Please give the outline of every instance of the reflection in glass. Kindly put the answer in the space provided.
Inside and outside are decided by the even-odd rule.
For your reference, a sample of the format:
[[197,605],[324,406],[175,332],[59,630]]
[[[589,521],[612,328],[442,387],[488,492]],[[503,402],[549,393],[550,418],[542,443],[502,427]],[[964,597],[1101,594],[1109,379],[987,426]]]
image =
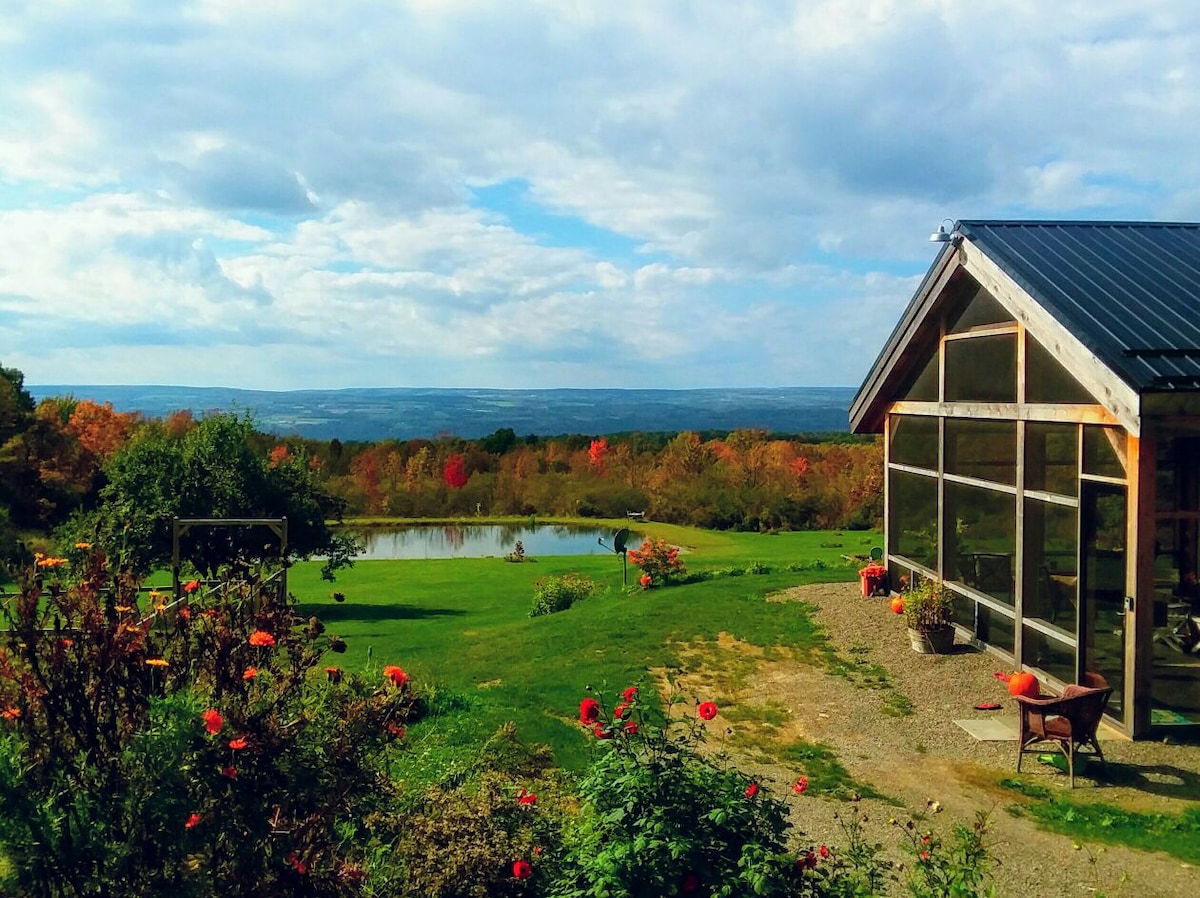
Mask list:
[[911,401],[925,401],[936,402],[939,398],[939,357],[936,348],[930,357],[906,389],[900,391],[900,398]]
[[1014,600],[1015,521],[1015,496],[1004,493],[947,481],[944,486],[945,506],[944,531],[946,543],[944,560],[946,579],[959,582],[972,587],[1007,605],[1012,605]]
[[937,569],[937,478],[889,469],[889,525],[888,544],[890,553],[903,556],[930,569]]
[[1016,422],[980,420],[960,418],[947,418],[945,423],[946,431],[945,469],[947,473],[1013,485],[1016,481]]
[[1086,481],[1082,484],[1080,510],[1081,550],[1080,615],[1081,645],[1085,671],[1100,673],[1114,690],[1106,713],[1120,721],[1123,712],[1122,702],[1126,652],[1124,599],[1126,582],[1126,500],[1124,487]]
[[1087,474],[1124,479],[1126,475],[1126,433],[1123,428],[1094,426],[1085,426],[1083,444],[1083,472]]
[[890,461],[936,471],[938,466],[939,417],[892,415],[890,421]]
[[1013,619],[980,603],[978,607],[977,631],[976,635],[982,641],[1011,654],[1015,653],[1015,623]]
[[950,328],[950,333],[963,333],[979,328],[1011,323],[1015,321],[1004,307],[986,290],[979,286],[964,308],[961,314]]
[[1032,403],[1075,404],[1094,404],[1096,400],[1057,360],[1051,353],[1027,333],[1026,338],[1026,401]]
[[1026,625],[1023,630],[1023,665],[1045,672],[1065,684],[1075,683],[1075,649],[1068,644],[1052,638]]
[[1078,495],[1078,430],[1076,425],[1028,422],[1026,426],[1025,445],[1025,488],[1074,497]]
[[1016,333],[954,340],[945,341],[946,361],[945,399],[949,401],[970,401],[1016,403]]
[[1024,528],[1023,613],[1026,618],[1036,618],[1055,625],[1074,637],[1076,633],[1078,582],[1077,559],[1077,512],[1075,508],[1041,501],[1027,496],[1025,500]]

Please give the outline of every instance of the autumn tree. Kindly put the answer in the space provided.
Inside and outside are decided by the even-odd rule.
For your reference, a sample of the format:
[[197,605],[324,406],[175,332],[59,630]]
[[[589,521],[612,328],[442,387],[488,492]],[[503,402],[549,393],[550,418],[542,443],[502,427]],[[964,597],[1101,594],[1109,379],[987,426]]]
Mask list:
[[446,459],[443,469],[443,481],[451,490],[460,490],[467,485],[469,477],[466,470],[466,461],[464,456],[460,453],[455,452],[450,454]]

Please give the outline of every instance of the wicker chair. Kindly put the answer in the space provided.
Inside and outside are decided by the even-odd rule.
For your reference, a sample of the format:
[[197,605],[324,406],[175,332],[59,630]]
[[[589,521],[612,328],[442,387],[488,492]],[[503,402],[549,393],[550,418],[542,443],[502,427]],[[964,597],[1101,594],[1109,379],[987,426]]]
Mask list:
[[1019,714],[1019,741],[1017,767],[1019,773],[1024,754],[1043,750],[1029,747],[1044,742],[1057,743],[1067,761],[1070,788],[1074,787],[1074,771],[1076,751],[1081,748],[1090,748],[1102,765],[1105,760],[1096,735],[1102,715],[1113,691],[1101,676],[1089,673],[1084,676],[1085,685],[1068,685],[1059,697],[1033,699],[1017,695]]

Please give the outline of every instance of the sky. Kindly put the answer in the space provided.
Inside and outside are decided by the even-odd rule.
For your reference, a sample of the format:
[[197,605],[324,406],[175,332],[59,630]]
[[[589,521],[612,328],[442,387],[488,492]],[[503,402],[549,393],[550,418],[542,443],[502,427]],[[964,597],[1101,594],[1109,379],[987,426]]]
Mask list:
[[194,0],[40,0],[5,4],[0,20],[0,365],[22,369],[29,384],[171,384],[276,389],[391,386],[663,388],[858,385],[935,255],[929,236],[945,218],[1200,220],[1200,5],[1188,0],[854,0],[635,2],[572,0]]

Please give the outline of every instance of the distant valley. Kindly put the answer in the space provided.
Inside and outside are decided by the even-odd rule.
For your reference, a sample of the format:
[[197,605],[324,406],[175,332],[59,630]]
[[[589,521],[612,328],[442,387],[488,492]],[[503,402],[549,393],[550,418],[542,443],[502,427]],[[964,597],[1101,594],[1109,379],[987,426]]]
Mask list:
[[783,433],[845,432],[848,428],[848,408],[856,390],[851,387],[821,387],[658,390],[554,389],[537,390],[362,388],[331,390],[274,391],[164,386],[27,385],[36,399],[66,395],[112,404],[119,411],[139,411],[155,418],[186,408],[198,416],[211,411],[250,411],[258,429],[283,435],[294,434],[309,438],[372,441],[388,438],[409,439],[451,434],[465,438],[478,438],[508,427],[519,435],[602,434],[636,431],[727,430],[756,427]]

